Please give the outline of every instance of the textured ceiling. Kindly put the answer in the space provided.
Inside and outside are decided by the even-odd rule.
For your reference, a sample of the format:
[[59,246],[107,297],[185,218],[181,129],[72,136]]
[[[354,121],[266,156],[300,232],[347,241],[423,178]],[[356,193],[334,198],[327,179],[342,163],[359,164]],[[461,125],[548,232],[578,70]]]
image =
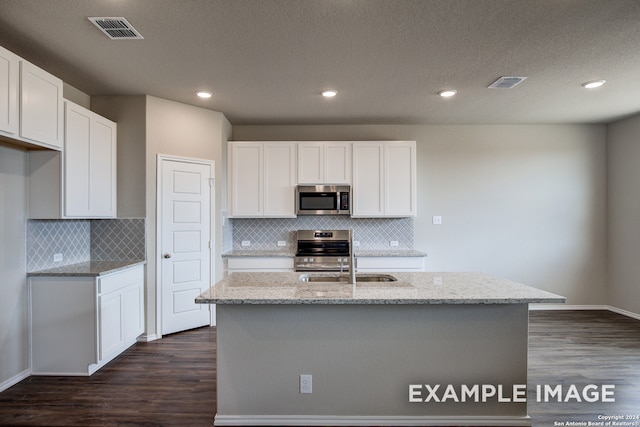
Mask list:
[[[44,0],[0,0],[0,44],[47,70],[89,95],[151,95],[220,111],[234,124],[350,124],[605,123],[640,112],[640,1],[634,0]],[[125,17],[143,36],[145,40],[111,41],[87,20],[91,16]],[[485,88],[499,76],[528,76],[524,82],[509,91]],[[608,84],[591,92],[580,87],[583,81],[604,78]],[[202,87],[215,93],[209,101],[197,100],[193,93]],[[442,100],[436,93],[443,88],[457,88],[457,96]],[[321,90],[334,87],[339,96],[329,100],[320,97]]]

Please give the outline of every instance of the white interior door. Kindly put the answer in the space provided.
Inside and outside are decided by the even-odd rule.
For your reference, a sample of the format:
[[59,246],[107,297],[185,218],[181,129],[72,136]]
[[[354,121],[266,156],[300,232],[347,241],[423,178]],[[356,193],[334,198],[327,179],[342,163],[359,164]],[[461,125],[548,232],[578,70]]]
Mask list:
[[210,310],[208,305],[195,304],[194,300],[198,295],[211,286],[212,268],[211,243],[211,204],[213,189],[212,184],[213,164],[171,159],[160,159],[160,215],[159,222],[161,226],[159,250],[162,297],[162,335],[169,334],[210,324]]

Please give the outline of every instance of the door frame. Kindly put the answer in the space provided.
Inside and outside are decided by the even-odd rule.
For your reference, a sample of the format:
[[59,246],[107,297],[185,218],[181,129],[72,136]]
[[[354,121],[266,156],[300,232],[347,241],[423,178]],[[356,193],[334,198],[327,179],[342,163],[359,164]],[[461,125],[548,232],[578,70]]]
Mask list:
[[[210,198],[209,220],[210,228],[209,272],[210,276],[209,280],[213,281],[215,277],[215,165],[215,161],[204,159],[161,154],[157,154],[156,169],[156,237],[156,258],[155,262],[156,278],[156,330],[157,338],[162,338],[162,328],[163,318],[162,301],[163,295],[162,264],[160,258],[162,251],[162,226],[163,222],[162,213],[162,190],[163,162],[167,161],[187,163],[209,166],[211,171],[211,175],[209,180]],[[210,306],[209,313],[209,326],[215,326],[215,306]]]

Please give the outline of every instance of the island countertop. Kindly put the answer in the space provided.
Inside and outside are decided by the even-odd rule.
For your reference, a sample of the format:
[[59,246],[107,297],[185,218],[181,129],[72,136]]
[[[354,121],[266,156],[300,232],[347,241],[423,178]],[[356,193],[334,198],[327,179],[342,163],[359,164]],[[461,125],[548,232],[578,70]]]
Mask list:
[[[470,272],[431,272],[389,273],[398,281],[388,282],[358,282],[354,285],[346,283],[324,282],[304,282],[299,279],[301,275],[330,277],[339,275],[335,273],[292,273],[260,272],[258,273],[233,273],[197,297],[195,302],[202,304],[394,304],[512,304],[535,303],[565,303],[565,297],[484,273]],[[359,274],[358,277],[370,276],[373,274]]]

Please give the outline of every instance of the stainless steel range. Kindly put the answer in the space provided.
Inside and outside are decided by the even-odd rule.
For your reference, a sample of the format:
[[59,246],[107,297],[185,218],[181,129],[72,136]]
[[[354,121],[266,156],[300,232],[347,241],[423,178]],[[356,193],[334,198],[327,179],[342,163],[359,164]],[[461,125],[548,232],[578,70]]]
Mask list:
[[295,271],[340,271],[345,272],[349,271],[350,257],[349,230],[297,230],[297,250],[294,262]]

